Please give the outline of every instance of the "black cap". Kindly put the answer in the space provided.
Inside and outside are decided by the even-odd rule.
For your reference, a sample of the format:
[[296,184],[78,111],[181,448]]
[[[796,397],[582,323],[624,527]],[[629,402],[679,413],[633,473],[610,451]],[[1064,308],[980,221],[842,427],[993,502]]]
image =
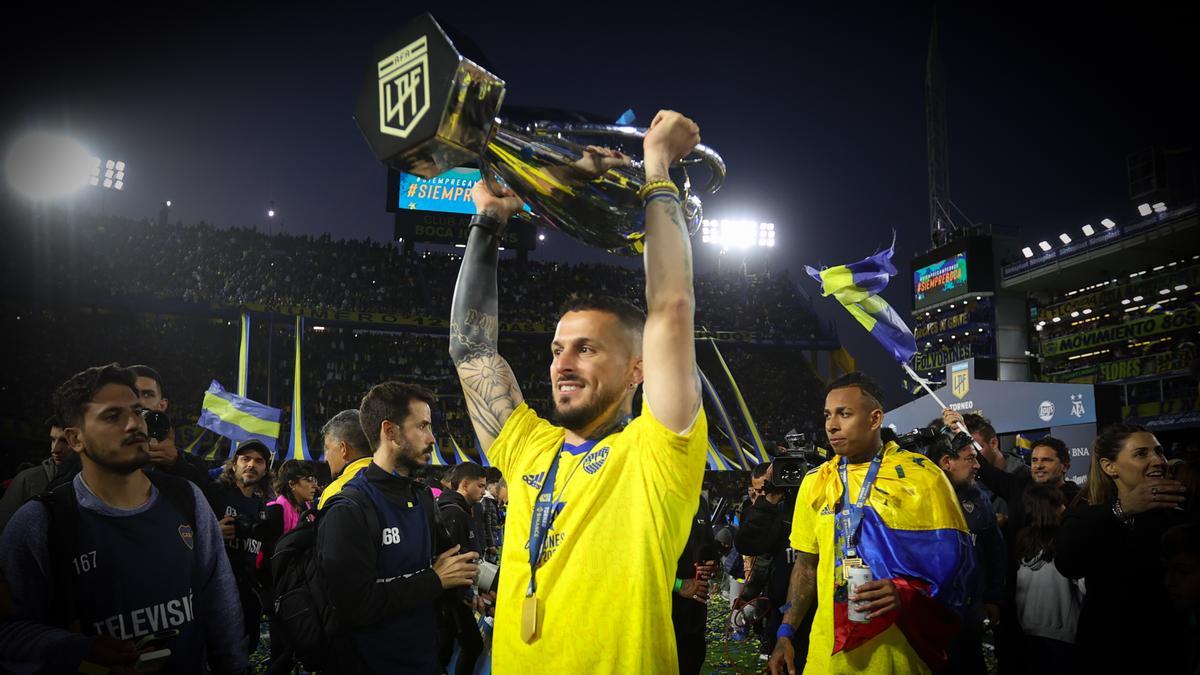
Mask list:
[[258,452],[268,464],[271,460],[271,453],[268,447],[261,441],[255,439],[251,439],[240,444],[237,448],[234,454],[235,457],[248,452]]

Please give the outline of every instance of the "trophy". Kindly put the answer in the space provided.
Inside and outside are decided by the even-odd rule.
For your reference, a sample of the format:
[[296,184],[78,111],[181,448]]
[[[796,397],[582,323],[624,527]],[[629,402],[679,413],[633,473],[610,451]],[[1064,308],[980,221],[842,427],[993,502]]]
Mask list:
[[[409,22],[398,34],[376,46],[370,73],[357,105],[355,120],[378,159],[390,168],[429,179],[462,165],[478,164],[482,178],[495,195],[503,183],[528,204],[534,218],[588,244],[617,253],[638,255],[643,249],[644,209],[636,194],[646,181],[641,161],[634,159],[630,166],[598,171],[591,160],[586,146],[640,142],[646,130],[622,125],[540,122],[517,126],[498,117],[505,92],[505,82],[460,54],[431,15],[424,14]],[[725,164],[719,155],[707,146],[699,145],[672,169],[672,177],[681,189],[683,216],[692,234],[699,226],[703,210],[697,192],[716,193],[725,178]],[[707,167],[708,180],[701,188],[694,188],[687,170],[700,165]]]

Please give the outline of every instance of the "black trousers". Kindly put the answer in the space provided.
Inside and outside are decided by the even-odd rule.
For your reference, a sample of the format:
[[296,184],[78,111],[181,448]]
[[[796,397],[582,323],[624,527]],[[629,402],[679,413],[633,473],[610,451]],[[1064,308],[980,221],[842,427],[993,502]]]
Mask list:
[[698,675],[706,658],[706,636],[704,632],[694,633],[677,631],[675,636],[680,675]]

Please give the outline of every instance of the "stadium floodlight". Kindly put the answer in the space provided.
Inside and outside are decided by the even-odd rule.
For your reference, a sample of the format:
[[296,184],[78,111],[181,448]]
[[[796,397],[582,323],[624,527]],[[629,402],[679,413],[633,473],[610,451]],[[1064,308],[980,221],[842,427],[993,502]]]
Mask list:
[[1115,228],[1116,224],[1114,221],[1108,218],[1106,218],[1101,221],[1101,224],[1107,229],[1111,229]]
[[103,187],[106,188],[112,188],[113,184],[113,183],[112,179],[110,179],[106,178],[103,182]]
[[1025,258],[1032,258],[1034,254],[1032,248],[1028,247],[1022,248],[1022,253]]
[[1077,318],[1081,315],[1079,311],[1074,311],[1069,315],[1073,318]]
[[1041,241],[1038,245],[1041,250],[1045,252],[1049,252],[1052,248],[1050,244],[1046,241]]
[[544,234],[539,234],[538,236],[538,240],[541,241],[545,241],[546,237],[546,235]]
[[1148,216],[1153,212],[1151,207],[1149,203],[1144,203],[1137,207],[1138,211],[1141,216]]
[[1052,320],[1054,323],[1058,323],[1062,320],[1060,316],[1057,316],[1052,319]]
[[1153,212],[1158,213],[1164,213],[1167,209],[1167,208],[1164,202],[1159,202],[1152,205]]
[[1094,228],[1089,224],[1085,224],[1081,229],[1085,236],[1092,236],[1095,232]]
[[273,218],[275,216],[275,212],[274,209],[269,209],[267,213],[268,217],[269,217]]
[[4,171],[7,182],[17,192],[29,198],[38,200],[65,197],[88,185],[92,178],[99,175],[96,158],[77,140],[61,135],[40,131],[26,134],[16,139],[7,152],[4,163]]
[[1174,288],[1175,291],[1182,291],[1187,290],[1188,287],[1187,284],[1179,284],[1181,285],[1176,285]]
[[1144,300],[1144,296],[1140,295],[1133,297],[1133,302],[1140,302]]
[[1131,300],[1127,298],[1121,300],[1121,304],[1124,305],[1129,305],[1131,302]]
[[1070,236],[1065,233],[1059,234],[1059,238],[1064,245],[1070,244],[1072,240]]
[[169,209],[172,205],[172,201],[170,200],[166,200],[165,203],[165,204]]
[[702,221],[702,242],[721,245],[722,250],[735,249],[746,249],[754,247],[773,247],[775,243],[775,227],[773,223],[763,223],[751,220],[725,220],[714,219]]
[[123,190],[124,182],[121,180],[116,180],[114,183],[113,188],[118,191]]

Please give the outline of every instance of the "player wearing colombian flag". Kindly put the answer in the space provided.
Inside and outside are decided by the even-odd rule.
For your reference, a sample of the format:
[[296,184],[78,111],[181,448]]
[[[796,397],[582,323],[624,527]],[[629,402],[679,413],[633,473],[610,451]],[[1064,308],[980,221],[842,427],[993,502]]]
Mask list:
[[[772,674],[797,673],[791,637],[813,602],[817,604],[804,671],[817,673],[928,673],[945,664],[945,646],[957,628],[957,616],[965,605],[974,574],[974,558],[964,517],[944,472],[921,455],[902,450],[893,442],[881,443],[883,416],[878,386],[860,373],[851,373],[828,385],[824,412],[826,429],[835,457],[808,473],[798,492],[790,541],[797,554],[788,592],[789,604],[769,666]],[[868,575],[871,581],[863,583],[846,581]]]
[[[493,666],[496,673],[676,673],[678,669],[671,617],[671,598],[676,562],[687,540],[706,461],[707,428],[701,405],[694,350],[694,300],[690,243],[675,190],[666,182],[668,168],[700,142],[697,124],[677,113],[663,110],[654,119],[644,138],[646,178],[645,261],[647,315],[622,300],[592,297],[568,300],[550,347],[555,424],[540,418],[526,405],[508,363],[497,352],[498,311],[497,266],[498,231],[521,204],[516,196],[495,197],[480,183],[472,191],[477,206],[454,295],[449,345],[476,433],[491,462],[510,479],[509,507],[495,618]],[[592,147],[583,160],[597,175],[630,161],[621,154]],[[639,416],[631,418],[634,395],[639,383],[645,392]]]

